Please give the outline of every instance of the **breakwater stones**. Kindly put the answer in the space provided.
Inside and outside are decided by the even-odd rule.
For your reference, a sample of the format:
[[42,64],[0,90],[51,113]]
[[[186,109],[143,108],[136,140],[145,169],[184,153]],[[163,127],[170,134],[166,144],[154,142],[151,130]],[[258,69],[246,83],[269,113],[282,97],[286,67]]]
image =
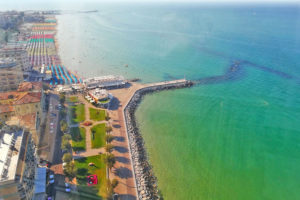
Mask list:
[[163,90],[167,90],[172,89],[189,87],[194,84],[190,81],[185,81],[183,82],[170,83],[166,83],[159,85],[151,86],[137,90],[129,102],[126,106],[124,110],[124,114],[127,131],[127,133],[132,160],[133,169],[136,183],[138,199],[141,200],[156,200],[160,199],[157,183],[157,179],[154,174],[152,167],[148,161],[147,153],[144,147],[144,141],[139,131],[136,121],[135,116],[135,112],[137,107],[141,101],[143,96],[147,94]]

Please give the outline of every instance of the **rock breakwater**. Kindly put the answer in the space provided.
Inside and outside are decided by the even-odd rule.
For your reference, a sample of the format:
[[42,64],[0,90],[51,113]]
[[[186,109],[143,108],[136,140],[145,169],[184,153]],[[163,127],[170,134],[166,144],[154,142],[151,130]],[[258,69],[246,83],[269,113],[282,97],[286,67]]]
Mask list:
[[153,172],[153,170],[148,160],[148,156],[146,150],[144,146],[144,141],[139,131],[135,116],[135,112],[144,95],[155,92],[163,90],[167,90],[172,89],[189,87],[194,84],[190,81],[183,82],[179,82],[173,83],[168,84],[167,82],[160,85],[151,86],[140,89],[136,91],[124,109],[124,115],[130,151],[134,177],[137,190],[138,200],[156,200],[161,198],[159,192],[157,184],[157,180]]

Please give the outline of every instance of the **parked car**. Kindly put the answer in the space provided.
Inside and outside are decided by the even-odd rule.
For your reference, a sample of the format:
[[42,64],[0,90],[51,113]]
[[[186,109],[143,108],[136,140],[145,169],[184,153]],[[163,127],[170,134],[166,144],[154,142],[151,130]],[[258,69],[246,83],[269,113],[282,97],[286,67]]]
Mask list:
[[71,191],[70,187],[68,183],[65,183],[65,190],[66,192],[70,192]]
[[49,183],[52,184],[54,183],[54,175],[52,174],[50,175],[49,176]]

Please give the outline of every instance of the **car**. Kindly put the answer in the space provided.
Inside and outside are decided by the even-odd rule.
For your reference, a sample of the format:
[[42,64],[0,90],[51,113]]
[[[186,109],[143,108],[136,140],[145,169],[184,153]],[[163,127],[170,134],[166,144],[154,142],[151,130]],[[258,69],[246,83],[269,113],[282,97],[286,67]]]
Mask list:
[[65,183],[65,190],[66,192],[70,192],[71,191],[70,187],[68,183]]
[[57,115],[55,113],[51,113],[51,116],[56,117]]
[[87,180],[88,186],[94,185],[98,184],[98,179],[96,174],[88,176],[87,175]]
[[46,199],[48,200],[52,200],[52,197],[50,196]]
[[50,175],[49,176],[49,183],[52,184],[54,183],[54,175],[52,174]]

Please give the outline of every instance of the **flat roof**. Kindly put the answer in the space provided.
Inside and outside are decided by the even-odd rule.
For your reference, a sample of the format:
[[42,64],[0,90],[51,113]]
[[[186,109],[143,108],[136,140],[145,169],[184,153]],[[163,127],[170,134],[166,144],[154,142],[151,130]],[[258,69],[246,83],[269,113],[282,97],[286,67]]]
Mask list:
[[0,158],[0,182],[2,181],[11,180],[15,178],[16,171],[19,158],[19,154],[21,146],[23,135],[23,130],[19,131],[13,132],[8,132],[0,131],[0,153],[1,151]]
[[37,167],[35,178],[35,189],[34,193],[36,194],[41,193],[45,193],[46,191],[46,168],[44,167],[39,167],[38,169]]

